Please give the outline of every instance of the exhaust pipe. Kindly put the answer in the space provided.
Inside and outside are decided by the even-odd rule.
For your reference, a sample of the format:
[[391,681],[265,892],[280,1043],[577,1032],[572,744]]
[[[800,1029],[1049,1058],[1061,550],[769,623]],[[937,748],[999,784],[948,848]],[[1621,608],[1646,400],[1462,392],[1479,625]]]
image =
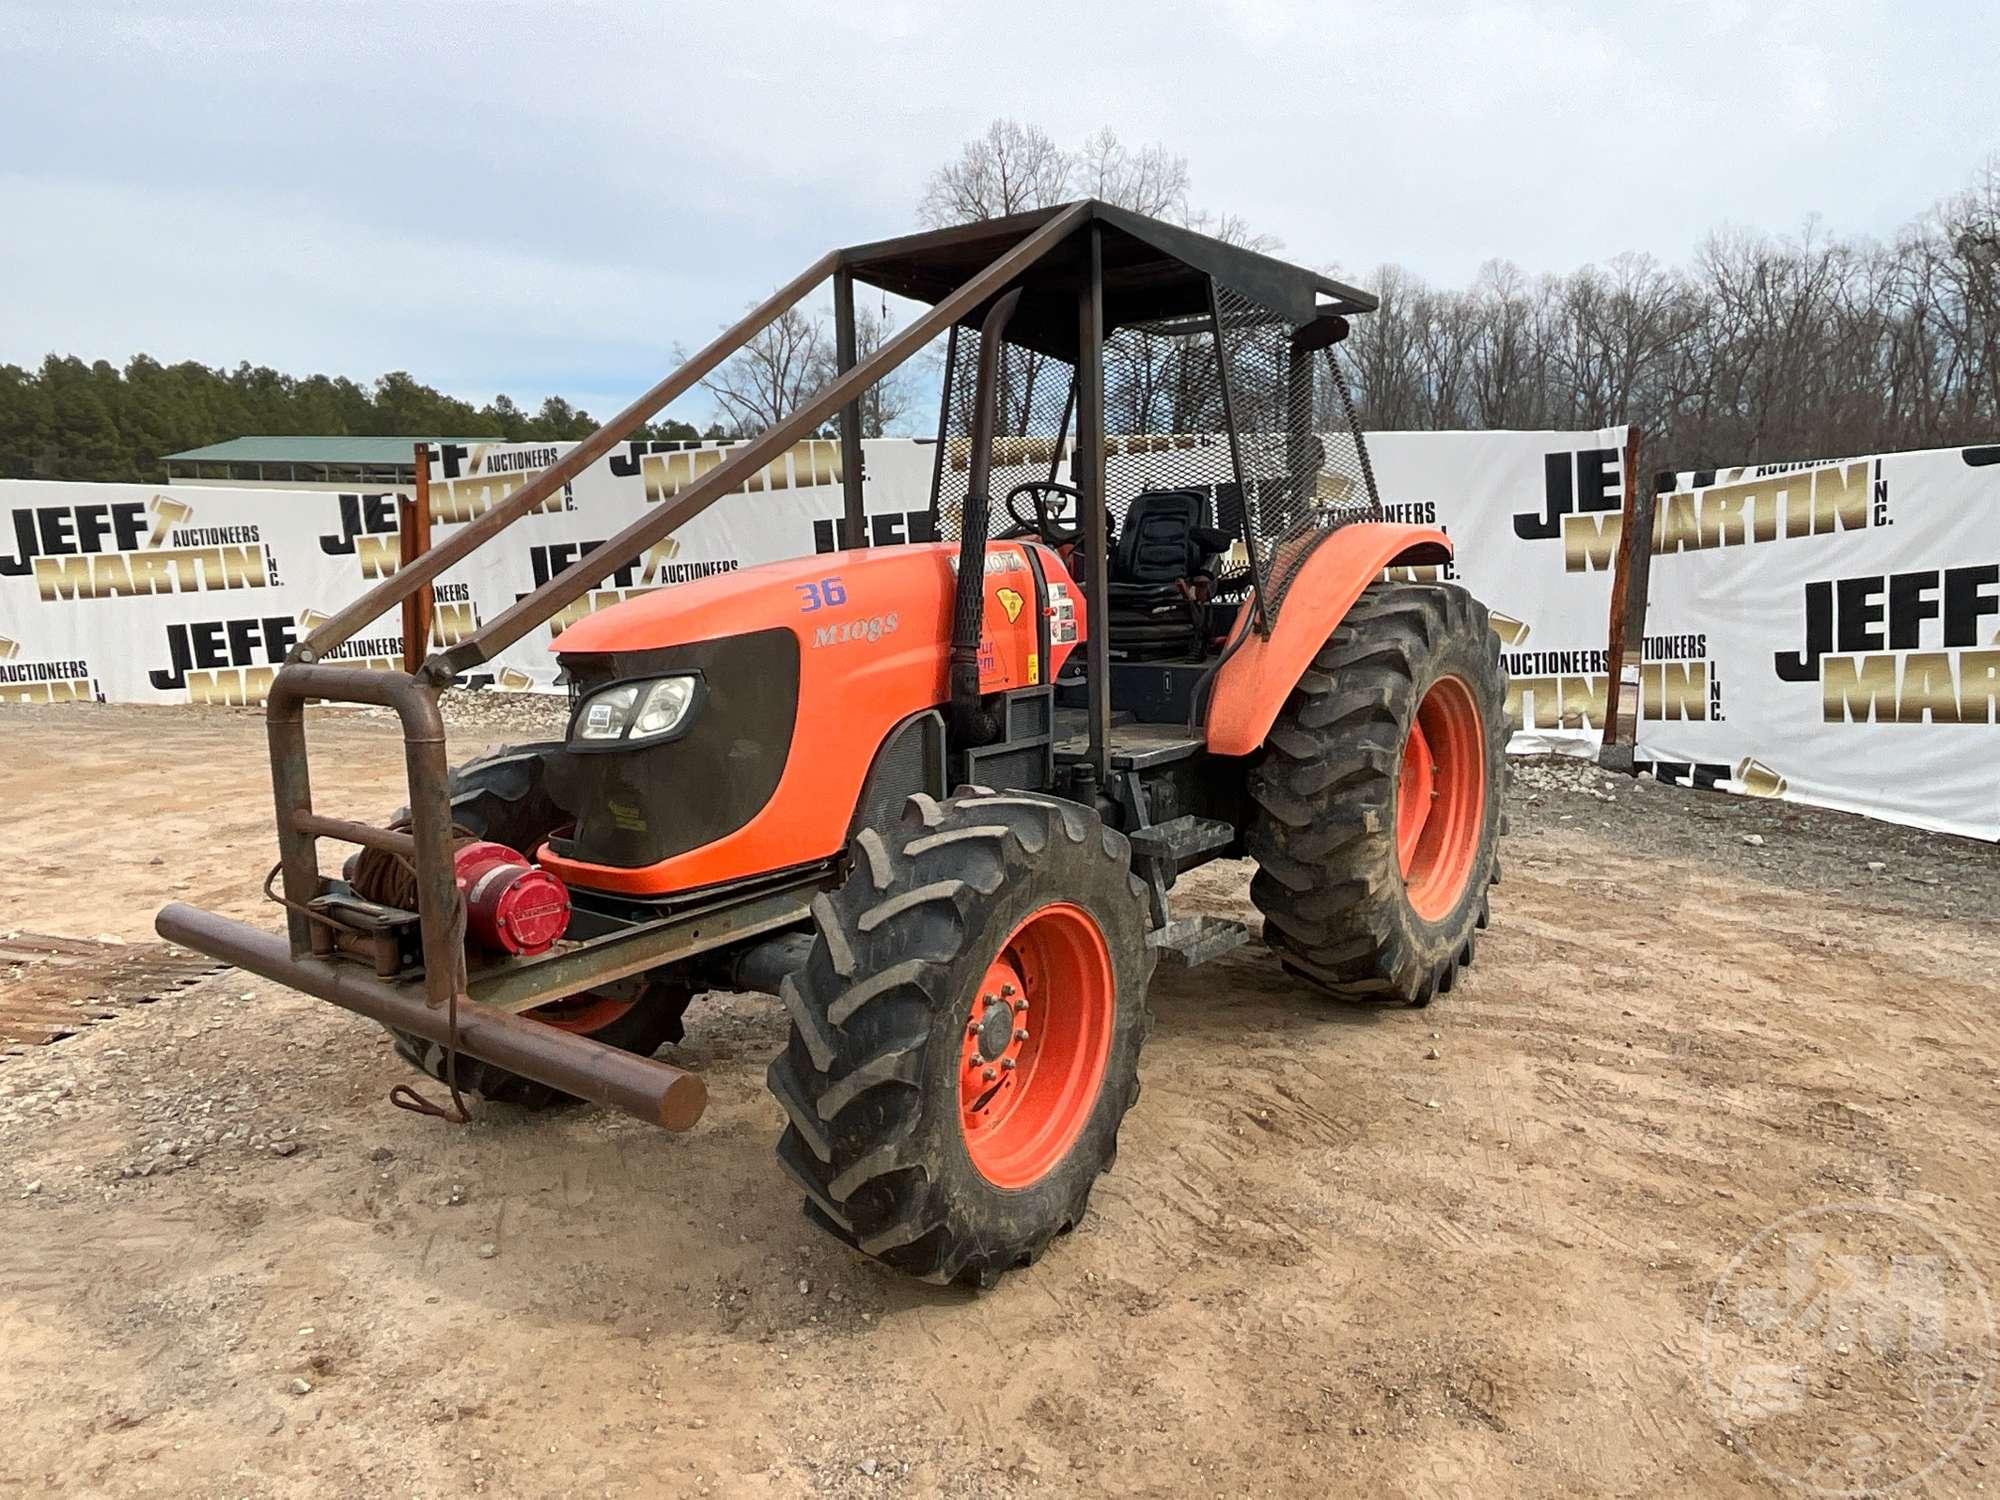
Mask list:
[[979,361],[970,442],[968,489],[962,512],[961,541],[949,662],[949,683],[953,737],[961,747],[991,743],[1001,732],[996,716],[984,710],[979,685],[978,656],[984,613],[984,571],[991,505],[990,484],[993,438],[996,424],[999,362],[1006,327],[1023,293],[1017,287],[996,300],[981,324]]

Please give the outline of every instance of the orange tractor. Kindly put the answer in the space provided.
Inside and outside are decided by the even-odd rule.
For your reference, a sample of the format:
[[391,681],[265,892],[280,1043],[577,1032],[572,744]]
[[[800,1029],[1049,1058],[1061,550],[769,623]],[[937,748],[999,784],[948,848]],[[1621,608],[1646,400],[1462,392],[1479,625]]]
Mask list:
[[[1172,912],[1177,875],[1211,858],[1251,858],[1264,940],[1304,992],[1417,1006],[1450,989],[1487,918],[1504,789],[1504,681],[1484,608],[1455,585],[1388,581],[1385,570],[1448,560],[1441,531],[1386,523],[1336,357],[1350,317],[1376,305],[1368,295],[1305,269],[1094,201],[834,252],[562,459],[314,630],[277,675],[268,703],[285,936],[176,904],[159,913],[160,934],[383,1023],[412,1064],[463,1094],[532,1105],[580,1096],[683,1130],[704,1107],[701,1079],[660,1058],[693,994],[725,988],[781,996],[791,1033],[768,1078],[787,1120],[777,1151],[815,1223],[867,1255],[927,1279],[985,1286],[1077,1224],[1135,1098],[1155,962],[1204,963],[1249,938],[1242,923]],[[788,421],[741,443],[630,527],[411,674],[329,665],[327,654],[555,492],[830,276],[841,372]],[[567,736],[447,770],[438,698],[455,680],[571,607],[599,581],[838,418],[846,550],[678,584],[587,615],[552,640],[573,702]],[[867,549],[858,403],[870,384],[941,337],[946,342],[929,514],[938,540]],[[410,806],[383,828],[313,810],[302,711],[313,700],[391,705],[405,732]],[[916,300],[927,309],[865,363],[852,356],[855,283]],[[322,840],[359,846],[336,877],[319,867]]]

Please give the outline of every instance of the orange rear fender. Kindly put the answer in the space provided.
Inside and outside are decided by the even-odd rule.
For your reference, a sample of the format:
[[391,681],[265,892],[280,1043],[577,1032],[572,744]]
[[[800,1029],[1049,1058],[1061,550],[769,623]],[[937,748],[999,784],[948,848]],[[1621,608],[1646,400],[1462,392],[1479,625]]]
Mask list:
[[1205,718],[1208,750],[1216,755],[1247,755],[1261,746],[1288,694],[1361,593],[1391,565],[1437,564],[1452,557],[1453,545],[1442,530],[1368,521],[1342,527],[1318,545],[1291,581],[1270,636],[1256,635],[1247,609],[1238,633],[1251,632],[1229,655],[1216,675]]

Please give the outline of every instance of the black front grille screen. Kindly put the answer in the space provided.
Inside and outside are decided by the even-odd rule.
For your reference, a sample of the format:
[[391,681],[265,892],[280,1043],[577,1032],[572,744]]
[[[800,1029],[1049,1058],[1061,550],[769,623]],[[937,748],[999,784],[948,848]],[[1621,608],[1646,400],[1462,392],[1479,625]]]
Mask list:
[[[1323,536],[1347,522],[1381,518],[1379,498],[1334,344],[1317,351],[1295,341],[1295,324],[1218,282],[1210,317],[1118,326],[1105,341],[1106,501],[1114,540],[1135,497],[1151,491],[1193,489],[1211,501],[1213,523],[1234,538],[1216,586],[1224,597],[1257,587],[1260,628],[1267,631],[1300,567]],[[997,536],[1015,525],[1004,507],[1009,490],[1027,480],[1067,480],[1075,434],[1074,367],[1009,343],[1002,352],[992,467],[990,533]],[[960,538],[968,480],[980,334],[960,327],[949,337],[945,357],[933,507],[942,539]]]

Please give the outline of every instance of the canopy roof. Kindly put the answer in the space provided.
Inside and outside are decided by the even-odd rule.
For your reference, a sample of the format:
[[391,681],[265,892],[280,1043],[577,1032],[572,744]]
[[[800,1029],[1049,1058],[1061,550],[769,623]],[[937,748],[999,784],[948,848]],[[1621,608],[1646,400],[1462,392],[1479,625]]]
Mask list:
[[[1015,280],[1024,294],[1007,332],[1007,340],[1073,361],[1077,345],[1076,297],[1084,279],[1090,224],[1102,228],[1105,328],[1208,315],[1210,277],[1299,325],[1321,314],[1367,312],[1379,304],[1374,296],[1308,269],[1096,200],[1086,200],[1087,221]],[[860,282],[934,305],[1071,205],[1063,205],[845,249],[840,262]],[[976,328],[986,310],[982,304],[959,321]]]

